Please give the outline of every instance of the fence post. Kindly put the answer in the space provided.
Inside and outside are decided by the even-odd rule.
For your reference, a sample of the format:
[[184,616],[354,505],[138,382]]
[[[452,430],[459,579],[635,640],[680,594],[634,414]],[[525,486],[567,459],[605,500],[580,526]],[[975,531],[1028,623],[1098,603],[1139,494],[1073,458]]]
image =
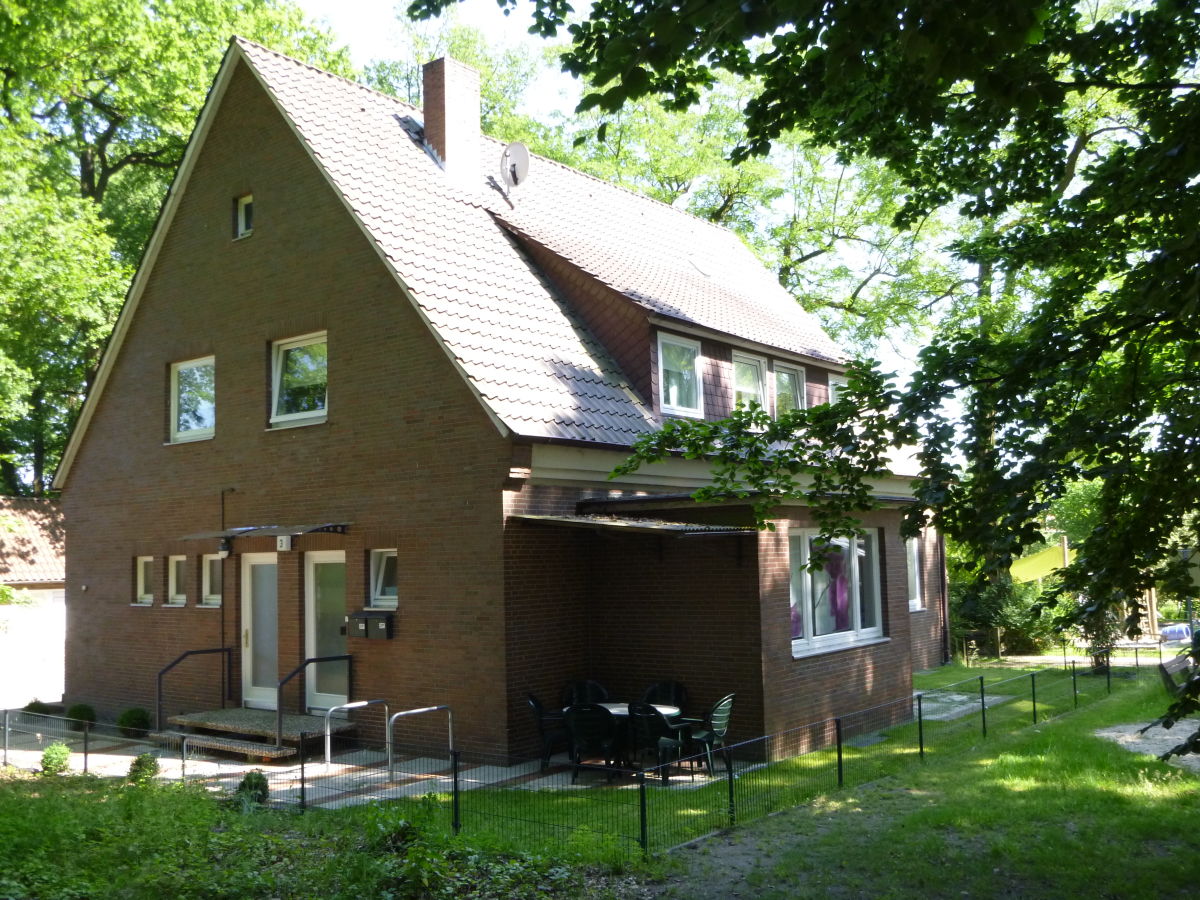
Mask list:
[[1140,679],[1140,669],[1139,648],[1135,645],[1134,649],[1135,655],[1135,670],[1137,670],[1137,675]]
[[300,766],[299,775],[300,779],[299,790],[299,804],[301,811],[306,811],[306,774],[305,757],[306,735],[302,730],[299,737],[299,746]]
[[83,724],[83,773],[88,775],[89,769],[89,740],[91,723],[85,720]]
[[[1063,656],[1064,662],[1064,670],[1066,670],[1068,661],[1067,654],[1067,640],[1064,638],[1062,641]],[[1072,663],[1073,666],[1073,660]]]
[[181,782],[186,782],[186,765],[187,743],[188,739],[186,735],[181,738]]
[[983,683],[983,676],[979,675],[979,719],[980,723],[983,727],[983,736],[987,738],[987,696],[984,692]]
[[1110,651],[1106,651],[1104,655],[1107,693],[1111,695],[1112,689],[1111,672],[1112,668],[1111,653]]
[[728,798],[728,812],[729,826],[733,827],[736,823],[735,789],[734,784],[734,774],[732,768],[731,750],[726,746],[723,751],[727,772]]
[[8,752],[10,728],[9,715],[9,710],[6,708],[3,713],[3,764],[6,768],[8,764]]
[[1036,672],[1030,672],[1031,684],[1031,692],[1032,706],[1033,724],[1036,725],[1038,720],[1037,715],[1036,679]]
[[844,784],[843,742],[843,731],[841,718],[834,719],[837,748],[837,765],[838,787],[841,788]]
[[639,796],[639,842],[645,855],[649,853],[648,842],[648,802],[644,770],[639,769],[636,774]]
[[918,736],[919,740],[919,757],[923,762],[925,757],[925,747],[923,729],[923,693],[918,693],[916,697],[917,703]]
[[1071,671],[1072,687],[1074,708],[1078,709],[1077,671],[1075,662],[1073,659],[1071,666]]
[[459,834],[461,830],[460,803],[459,765],[461,751],[454,748],[451,752],[452,770],[452,828],[455,835]]

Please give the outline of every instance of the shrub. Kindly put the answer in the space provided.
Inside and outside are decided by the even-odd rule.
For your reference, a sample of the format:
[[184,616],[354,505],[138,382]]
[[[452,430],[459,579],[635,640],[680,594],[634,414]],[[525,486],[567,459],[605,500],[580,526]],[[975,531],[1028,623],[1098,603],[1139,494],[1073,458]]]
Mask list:
[[139,707],[125,709],[117,718],[116,724],[124,736],[132,738],[142,736],[150,729],[151,717],[148,711]]
[[70,758],[70,748],[65,744],[58,741],[49,745],[44,749],[41,760],[41,774],[45,776],[53,776],[62,774],[68,770]]
[[152,754],[147,752],[138,755],[132,760],[127,777],[130,782],[136,785],[150,784],[159,773],[160,769],[158,759]]
[[76,731],[83,730],[84,723],[94,725],[98,719],[94,709],[91,705],[84,703],[77,703],[70,706],[66,712],[66,717],[71,720],[70,725],[71,729]]
[[236,790],[236,794],[241,798],[261,805],[267,801],[269,793],[269,784],[267,778],[261,770],[256,769],[245,773]]
[[53,713],[53,708],[48,704],[36,699],[28,703],[23,707],[23,711],[36,714],[47,715]]

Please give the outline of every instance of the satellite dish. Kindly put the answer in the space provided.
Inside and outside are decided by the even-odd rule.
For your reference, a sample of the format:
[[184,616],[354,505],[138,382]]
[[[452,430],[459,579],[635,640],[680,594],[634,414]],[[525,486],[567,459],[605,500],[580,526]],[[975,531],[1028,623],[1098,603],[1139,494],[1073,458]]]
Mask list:
[[512,142],[505,147],[501,159],[501,170],[502,178],[507,187],[513,188],[525,182],[528,175],[530,160],[528,148],[522,142]]

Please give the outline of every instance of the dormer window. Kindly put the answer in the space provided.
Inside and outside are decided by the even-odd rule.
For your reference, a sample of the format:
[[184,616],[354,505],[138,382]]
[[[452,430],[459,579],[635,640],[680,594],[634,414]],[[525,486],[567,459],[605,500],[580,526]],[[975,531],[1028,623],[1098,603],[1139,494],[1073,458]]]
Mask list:
[[804,407],[804,387],[805,379],[803,370],[791,367],[775,365],[775,415],[779,416]]
[[696,341],[660,332],[658,339],[660,402],[662,413],[693,417],[702,417],[703,413],[700,374],[700,344]]
[[734,404],[748,407],[752,402],[766,408],[765,374],[765,360],[735,352],[733,356],[734,382]]
[[253,225],[253,194],[246,194],[234,199],[234,239],[245,237],[252,233]]

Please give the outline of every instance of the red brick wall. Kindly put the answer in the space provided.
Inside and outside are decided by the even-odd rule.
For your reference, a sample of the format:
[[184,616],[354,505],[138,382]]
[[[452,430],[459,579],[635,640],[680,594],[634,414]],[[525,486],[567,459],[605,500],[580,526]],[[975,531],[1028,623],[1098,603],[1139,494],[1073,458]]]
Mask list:
[[922,609],[911,612],[910,618],[913,670],[918,671],[934,668],[946,662],[946,636],[948,624],[946,617],[946,605],[944,601],[945,567],[944,553],[940,538],[933,530],[927,530],[920,539],[921,589],[923,600]]
[[863,527],[880,529],[882,562],[881,581],[885,638],[883,642],[793,658],[790,634],[790,579],[788,559],[788,527],[815,527],[815,523],[804,509],[787,509],[788,518],[779,520],[775,531],[761,531],[759,553],[763,610],[761,635],[765,692],[765,733],[777,733],[839,715],[902,700],[911,694],[910,629],[906,581],[906,555],[898,531],[901,512],[884,509],[863,516]]
[[[280,670],[289,671],[303,654],[302,561],[305,550],[345,549],[347,557],[347,610],[365,603],[367,550],[398,547],[400,604],[394,641],[351,640],[357,698],[386,697],[392,709],[450,702],[463,740],[504,742],[504,606],[500,494],[512,452],[431,337],[328,185],[249,74],[238,71],[203,148],[65,488],[68,532],[68,701],[91,701],[106,718],[131,705],[152,706],[156,671],[185,649],[241,644],[238,553],[274,549],[273,541],[238,540],[226,567],[223,609],[198,609],[199,554],[216,551],[216,541],[179,541],[181,535],[218,529],[223,496],[226,525],[348,522],[348,534],[302,536],[291,553],[280,553]],[[271,341],[327,329],[329,360],[328,421],[283,431],[267,429]],[[216,356],[217,422],[214,439],[167,446],[169,363],[210,354]],[[168,712],[216,706],[215,660],[191,660],[168,678]],[[193,588],[185,608],[163,608],[166,555],[187,553]],[[152,608],[132,608],[133,557],[156,557],[156,599]],[[255,195],[253,236],[231,241],[231,199],[247,191]]]

